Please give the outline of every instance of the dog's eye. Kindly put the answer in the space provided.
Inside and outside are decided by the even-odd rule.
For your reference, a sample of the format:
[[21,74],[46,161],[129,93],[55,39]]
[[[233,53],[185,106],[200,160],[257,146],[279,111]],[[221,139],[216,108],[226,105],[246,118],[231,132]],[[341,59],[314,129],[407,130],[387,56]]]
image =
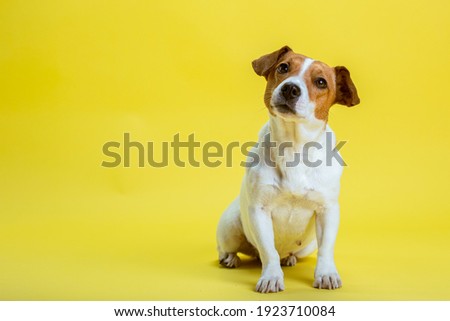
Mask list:
[[327,88],[327,83],[325,79],[320,77],[315,80],[315,84],[318,88],[323,89]]
[[279,65],[277,69],[277,72],[281,74],[287,73],[289,70],[289,65],[287,63],[283,63]]

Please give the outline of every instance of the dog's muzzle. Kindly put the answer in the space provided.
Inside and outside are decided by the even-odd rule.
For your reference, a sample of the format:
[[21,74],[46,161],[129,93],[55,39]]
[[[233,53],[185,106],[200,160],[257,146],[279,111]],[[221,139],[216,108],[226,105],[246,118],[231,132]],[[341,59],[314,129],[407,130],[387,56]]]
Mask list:
[[295,114],[295,106],[297,101],[301,95],[301,91],[300,87],[293,83],[287,82],[289,83],[284,84],[280,90],[279,96],[274,107],[281,113],[291,113]]

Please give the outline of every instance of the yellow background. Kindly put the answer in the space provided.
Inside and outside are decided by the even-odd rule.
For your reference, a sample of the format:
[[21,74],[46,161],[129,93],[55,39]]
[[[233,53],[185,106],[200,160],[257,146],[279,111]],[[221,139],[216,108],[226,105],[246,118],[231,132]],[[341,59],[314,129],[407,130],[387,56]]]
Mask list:
[[[1,1],[0,11],[0,299],[105,300],[268,300],[450,300],[450,254],[449,155],[450,1],[444,1],[146,1]],[[242,158],[237,152],[232,167],[195,167],[139,168],[135,157],[131,168],[102,168],[102,145],[109,141],[123,142],[124,131],[141,143],[170,141],[177,132],[184,139],[193,132],[198,141],[243,142],[255,140],[260,127],[268,118],[263,102],[264,79],[255,75],[249,62],[286,44],[304,54],[332,65],[344,65],[350,70],[362,103],[352,109],[335,105],[329,121],[340,140],[349,140],[341,152],[349,166],[344,170],[341,193],[342,220],[336,247],[336,261],[345,286],[338,291],[320,291],[312,288],[315,256],[306,259],[293,268],[285,268],[286,292],[261,296],[253,291],[261,270],[252,260],[235,271],[218,267],[215,245],[215,226],[224,208],[237,195],[244,170],[238,164]]]

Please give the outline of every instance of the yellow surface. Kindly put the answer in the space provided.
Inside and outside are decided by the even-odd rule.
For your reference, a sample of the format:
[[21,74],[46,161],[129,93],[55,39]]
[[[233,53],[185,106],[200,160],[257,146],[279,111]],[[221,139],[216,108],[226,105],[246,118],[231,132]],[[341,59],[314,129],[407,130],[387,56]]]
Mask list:
[[[151,300],[409,300],[450,300],[450,251],[449,158],[450,1],[444,1],[198,1],[73,1],[1,1],[0,11],[0,299]],[[343,173],[341,198],[342,220],[336,247],[336,261],[345,286],[338,291],[320,291],[312,288],[315,257],[307,258],[294,268],[286,268],[285,293],[262,295],[252,292],[261,271],[257,264],[250,261],[237,271],[218,268],[215,247],[215,227],[223,209],[237,195],[244,169],[238,166],[242,157],[236,151],[233,166],[177,168],[172,162],[167,168],[138,167],[135,153],[131,168],[102,168],[102,145],[109,141],[123,142],[124,131],[142,143],[153,141],[160,151],[161,141],[170,141],[177,132],[184,141],[192,132],[200,142],[215,141],[222,143],[252,141],[268,116],[262,100],[265,81],[254,74],[249,62],[286,44],[304,54],[333,65],[344,65],[350,70],[361,97],[361,105],[351,109],[335,106],[329,122],[340,140],[349,140],[341,152],[349,165]]]

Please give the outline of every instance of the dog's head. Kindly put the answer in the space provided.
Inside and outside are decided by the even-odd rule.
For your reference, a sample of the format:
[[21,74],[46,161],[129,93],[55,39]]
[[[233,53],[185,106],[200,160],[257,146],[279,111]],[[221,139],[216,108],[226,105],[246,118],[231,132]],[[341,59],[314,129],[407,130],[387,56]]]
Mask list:
[[330,107],[335,103],[351,107],[360,103],[356,88],[350,77],[350,73],[345,67],[339,66],[333,68],[321,62],[293,52],[287,45],[274,52],[261,57],[252,62],[253,69],[257,74],[266,78],[267,84],[264,100],[267,107],[272,115],[295,121],[309,120],[313,117],[327,122]]

